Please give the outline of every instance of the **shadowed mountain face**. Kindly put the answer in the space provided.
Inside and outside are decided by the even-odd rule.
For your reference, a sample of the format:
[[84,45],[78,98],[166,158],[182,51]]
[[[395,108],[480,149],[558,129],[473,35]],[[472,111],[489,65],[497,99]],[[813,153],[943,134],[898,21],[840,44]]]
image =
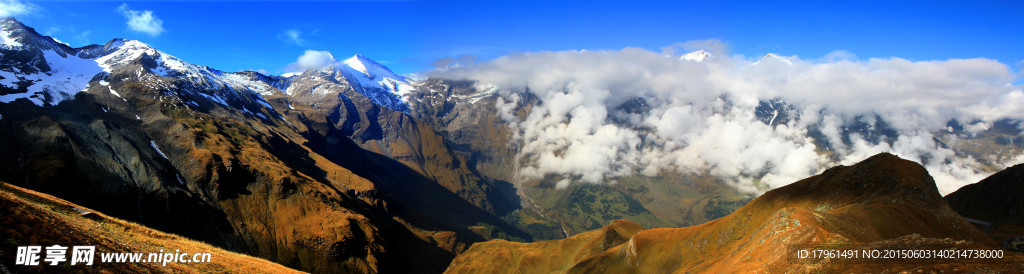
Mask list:
[[945,199],[954,210],[965,217],[981,222],[980,228],[987,231],[993,239],[1002,244],[1009,239],[1024,237],[1024,164],[1019,164],[999,172],[977,183],[965,186],[945,197]]
[[[798,245],[830,245],[857,244],[871,249],[922,247],[997,249],[998,245],[953,211],[940,196],[932,179],[921,165],[887,154],[879,154],[855,165],[834,167],[820,174],[768,192],[728,215],[705,224],[682,228],[658,228],[639,231],[624,243],[587,258],[551,255],[562,260],[557,265],[573,265],[567,272],[613,272],[617,273],[684,272],[790,271],[795,272],[809,272],[839,268],[855,271],[949,270],[1008,270],[1024,261],[1020,256],[1010,255],[1011,261],[988,263],[981,261],[946,261],[925,264],[915,263],[842,264],[838,259],[807,262],[791,261],[792,249]],[[454,260],[448,271],[453,273],[482,268],[478,263],[457,264],[485,254],[475,245]],[[504,258],[516,256],[491,256],[494,264],[501,265],[523,266],[525,272],[532,272],[534,265]],[[501,246],[501,242],[489,241],[490,250],[523,250],[525,247]],[[558,242],[532,243],[529,247],[559,246]],[[551,249],[544,252],[557,255],[559,250]]]

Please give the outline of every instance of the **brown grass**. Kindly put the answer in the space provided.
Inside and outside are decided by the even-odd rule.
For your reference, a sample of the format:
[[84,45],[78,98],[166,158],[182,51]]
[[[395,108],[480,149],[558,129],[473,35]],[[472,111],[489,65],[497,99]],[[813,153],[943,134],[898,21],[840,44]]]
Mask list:
[[[91,209],[85,208],[50,195],[0,182],[0,201],[7,207],[2,222],[12,221],[21,224],[16,227],[5,226],[2,232],[14,246],[59,244],[64,246],[73,245],[97,245],[96,258],[93,266],[72,266],[65,264],[55,266],[11,267],[14,272],[58,271],[76,271],[127,273],[136,272],[198,272],[283,273],[301,273],[270,261],[231,252],[203,243],[172,234],[161,232],[144,226],[114,218]],[[158,263],[99,263],[99,252],[158,252],[162,249],[168,251],[179,250],[190,253],[208,252],[212,254],[211,263],[169,264],[162,266]],[[96,214],[87,218],[78,215],[71,208],[80,208]],[[13,256],[5,252],[13,252],[13,248],[4,245],[4,262],[13,262]]]
[[626,220],[616,220],[609,225],[599,229],[581,233],[565,239],[528,243],[512,242],[498,239],[474,244],[467,251],[456,258],[445,273],[540,273],[565,272],[576,263],[585,258],[595,255],[624,242],[636,233],[645,228]]

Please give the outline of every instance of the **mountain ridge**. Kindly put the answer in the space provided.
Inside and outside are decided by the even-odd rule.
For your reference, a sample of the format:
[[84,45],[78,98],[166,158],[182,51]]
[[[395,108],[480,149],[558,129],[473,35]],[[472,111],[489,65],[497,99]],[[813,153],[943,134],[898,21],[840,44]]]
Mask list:
[[139,264],[101,263],[97,253],[90,271],[136,272],[145,271],[215,271],[227,269],[246,271],[285,273],[300,273],[282,265],[217,248],[204,243],[192,241],[177,235],[167,234],[136,224],[117,219],[85,207],[48,195],[0,182],[0,204],[5,205],[1,210],[12,216],[0,219],[4,224],[4,229],[0,231],[9,240],[3,243],[4,248],[0,249],[0,256],[3,260],[0,264],[0,269],[17,272],[52,271],[73,271],[77,268],[66,265],[52,267],[45,264],[36,267],[12,265],[6,268],[6,263],[15,261],[13,251],[19,245],[50,245],[43,242],[33,242],[39,240],[61,245],[80,244],[90,244],[97,248],[96,252],[155,252],[160,249],[171,250],[179,250],[190,253],[211,253],[210,263],[174,263],[164,266],[157,264]]
[[1018,164],[998,172],[974,184],[967,185],[944,197],[953,209],[963,216],[971,218],[973,223],[985,231],[994,240],[1011,250],[1024,251],[1024,247],[1012,245],[1010,241],[1020,241],[1024,236],[1024,198],[1024,164]]
[[[793,260],[790,247],[801,244],[819,245],[858,244],[866,248],[906,248],[916,246],[941,246],[960,249],[983,248],[991,249],[999,246],[953,211],[939,195],[934,182],[923,167],[917,164],[883,152],[854,165],[834,167],[814,176],[768,192],[726,216],[701,225],[682,228],[655,228],[638,231],[626,242],[585,258],[568,258],[560,264],[573,267],[559,270],[572,273],[611,272],[769,271],[812,272],[833,269],[842,265],[843,269],[858,271],[911,271],[915,270],[1008,271],[1024,260],[1021,256],[1011,254],[1006,261],[975,261],[941,262],[931,265],[888,263],[846,264],[840,260],[827,260],[800,262]],[[467,252],[459,255],[446,272],[455,273],[492,265],[508,265],[498,272],[514,269],[527,272],[540,269],[530,264],[510,262],[504,257],[489,257],[497,261],[479,264],[482,250],[472,247]],[[501,242],[493,240],[478,244],[497,245],[490,250],[502,250]],[[544,245],[556,245],[566,240],[555,240]],[[525,244],[539,248],[540,243]]]
[[[26,26],[12,17],[6,17],[0,24],[5,32],[17,34],[12,40],[8,34],[4,36],[4,46],[6,50],[27,49],[35,49],[36,55],[30,57],[32,66],[20,69],[12,75],[0,75],[9,82],[11,78],[25,78],[25,74],[17,76],[18,72],[29,75],[50,70],[48,62],[57,62],[56,58],[48,58],[44,55],[51,52],[65,59],[73,57],[84,60],[95,60],[97,66],[109,74],[125,65],[141,61],[141,67],[156,76],[165,77],[185,77],[193,83],[193,88],[247,90],[263,95],[270,95],[267,88],[254,88],[252,81],[238,81],[229,76],[246,73],[242,72],[227,73],[207,67],[195,65],[153,48],[141,41],[115,38],[103,45],[89,45],[78,48],[72,48],[48,36],[42,36],[30,27]],[[345,70],[345,82],[359,84],[351,86],[361,93],[372,98],[373,103],[408,113],[408,105],[401,99],[414,88],[405,78],[397,75],[375,61],[358,54],[341,63],[358,74]],[[42,86],[44,90],[24,91],[19,94],[0,90],[0,101],[9,103],[20,98],[46,97],[43,93],[46,88]],[[60,92],[85,90],[86,86],[100,71],[86,72],[70,84],[80,88],[64,89]],[[281,85],[290,77],[274,76],[261,74],[255,78],[266,84],[266,79]],[[31,101],[39,105],[44,103],[54,105],[61,100],[39,98]],[[70,98],[75,93],[69,93],[59,97],[63,99]],[[135,75],[140,78],[144,75],[138,70]],[[15,45],[8,42],[13,40],[20,41]],[[12,83],[8,83],[0,89],[7,88]],[[208,94],[207,96],[218,97],[218,95]],[[7,63],[26,63],[24,62],[3,62]],[[58,97],[53,93],[48,97]]]

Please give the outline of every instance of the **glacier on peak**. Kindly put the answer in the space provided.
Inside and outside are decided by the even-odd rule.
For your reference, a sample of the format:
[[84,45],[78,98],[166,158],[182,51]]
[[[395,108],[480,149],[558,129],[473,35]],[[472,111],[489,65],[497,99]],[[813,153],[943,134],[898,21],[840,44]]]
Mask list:
[[23,46],[23,44],[15,40],[12,36],[12,32],[8,30],[0,30],[0,41],[3,45],[11,47],[18,47]]
[[[94,76],[103,72],[102,68],[96,65],[95,61],[68,54],[62,55],[52,50],[43,50],[43,57],[51,70],[45,73],[22,74],[17,72],[3,72],[4,77],[18,79],[31,82],[25,92],[0,95],[0,102],[9,103],[15,100],[24,98],[39,106],[46,104],[55,105],[61,101],[72,98],[76,94],[88,88],[88,84]],[[15,90],[18,86],[10,87],[5,80],[4,85]]]

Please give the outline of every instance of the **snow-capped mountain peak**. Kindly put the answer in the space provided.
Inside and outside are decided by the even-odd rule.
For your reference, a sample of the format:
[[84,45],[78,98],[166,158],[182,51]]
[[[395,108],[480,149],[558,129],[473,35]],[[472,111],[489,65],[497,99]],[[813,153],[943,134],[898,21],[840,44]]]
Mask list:
[[712,55],[710,52],[703,50],[698,50],[692,52],[681,55],[678,59],[682,60],[700,62],[712,57]]
[[361,72],[371,78],[374,78],[374,75],[370,73],[366,63],[371,62],[376,63],[359,54],[357,54],[343,61],[344,64],[353,69],[357,71]]
[[96,75],[104,71],[86,54],[80,55],[82,49],[73,49],[49,37],[43,36],[13,18],[0,19],[0,34],[3,44],[0,48],[0,61],[4,66],[0,73],[0,102],[7,103],[20,99],[25,99],[37,105],[56,104],[75,95],[88,87],[88,82]]
[[395,110],[407,112],[409,107],[405,97],[415,89],[415,88],[406,78],[396,74],[386,67],[360,54],[357,54],[352,57],[342,62],[349,70],[345,73],[347,81],[360,93],[370,98],[379,105]]
[[104,46],[104,54],[95,61],[109,73],[112,72],[112,67],[116,65],[125,63],[140,58],[142,55],[157,56],[161,54],[159,52],[146,44],[136,40],[127,40],[117,38],[119,39],[113,39]]
[[70,47],[50,37],[41,35],[31,28],[23,24],[19,21],[12,17],[8,17],[0,20],[0,44],[3,48],[26,47],[33,47],[43,49],[53,49],[58,51],[62,51],[70,50]]
[[342,62],[347,66],[365,75],[369,78],[374,80],[378,80],[381,78],[389,78],[406,82],[405,78],[396,74],[386,67],[360,54],[357,54]]
[[[108,73],[114,73],[114,70],[142,59],[147,59],[146,68],[155,76],[187,79],[196,86],[206,88],[210,90],[220,90],[226,88],[236,91],[243,90],[249,90],[262,95],[269,95],[274,93],[267,83],[261,84],[257,81],[252,79],[260,77],[242,77],[238,75],[243,73],[225,73],[208,67],[192,64],[171,55],[155,49],[144,43],[136,40],[115,39],[104,45],[104,53],[94,60]],[[136,77],[143,77],[140,71],[136,70]]]
[[752,65],[756,65],[768,63],[779,63],[784,64],[788,66],[792,66],[793,62],[786,58],[775,54],[773,53],[768,53],[758,61],[753,63]]

